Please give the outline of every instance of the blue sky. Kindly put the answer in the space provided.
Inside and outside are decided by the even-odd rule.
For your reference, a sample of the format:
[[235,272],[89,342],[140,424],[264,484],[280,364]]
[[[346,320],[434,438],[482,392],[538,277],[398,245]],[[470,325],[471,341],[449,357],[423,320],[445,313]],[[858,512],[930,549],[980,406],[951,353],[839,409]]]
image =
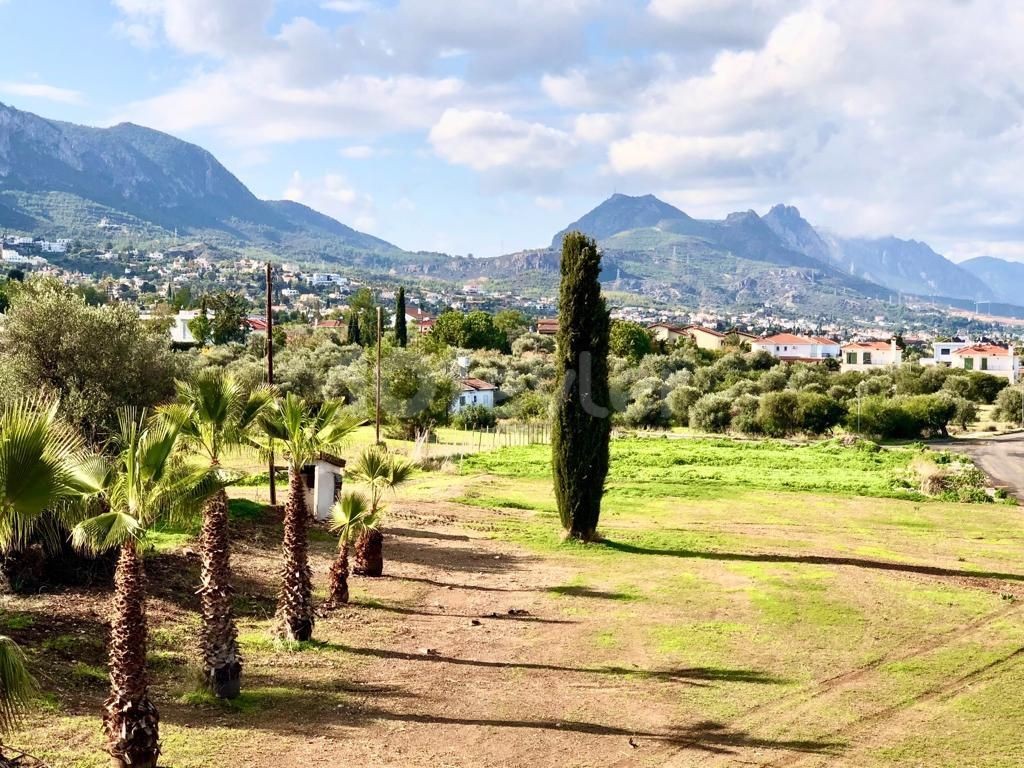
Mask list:
[[50,117],[104,126],[128,119],[204,145],[260,197],[296,199],[405,248],[491,255],[548,243],[553,233],[614,192],[657,194],[693,215],[715,217],[750,207],[762,213],[776,201],[797,205],[810,221],[845,234],[893,234],[925,240],[954,259],[986,254],[1024,260],[1024,93],[1018,79],[1024,68],[1024,2],[998,0],[501,0],[0,0],[0,28],[6,30],[0,101]]

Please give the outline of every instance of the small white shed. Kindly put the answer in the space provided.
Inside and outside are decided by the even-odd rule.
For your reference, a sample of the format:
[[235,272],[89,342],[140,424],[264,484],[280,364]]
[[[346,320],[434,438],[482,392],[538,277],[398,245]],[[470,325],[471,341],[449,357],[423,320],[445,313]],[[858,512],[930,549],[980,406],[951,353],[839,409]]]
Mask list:
[[322,454],[315,463],[305,465],[301,471],[306,492],[306,505],[315,519],[321,522],[329,519],[332,506],[341,497],[345,460],[328,454]]

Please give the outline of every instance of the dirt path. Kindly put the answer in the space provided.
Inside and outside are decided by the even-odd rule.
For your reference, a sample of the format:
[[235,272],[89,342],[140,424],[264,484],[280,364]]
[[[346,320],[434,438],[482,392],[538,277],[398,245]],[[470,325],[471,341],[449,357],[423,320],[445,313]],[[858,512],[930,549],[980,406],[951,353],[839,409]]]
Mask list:
[[[277,767],[335,766],[341,764],[388,766],[660,766],[675,758],[685,766],[703,756],[732,754],[750,748],[774,757],[815,745],[758,740],[723,723],[680,719],[678,703],[692,688],[717,686],[721,669],[659,667],[637,651],[626,651],[615,667],[594,663],[593,619],[622,607],[596,593],[554,598],[549,589],[570,583],[576,572],[571,559],[540,558],[471,530],[479,510],[439,503],[394,510],[386,544],[387,576],[371,584],[355,579],[355,606],[327,617],[317,625],[317,636],[361,660],[356,669],[341,668],[334,684],[320,667],[315,684],[325,689],[341,687],[354,695],[332,718],[317,714],[307,729],[288,713],[278,728],[287,738],[261,742],[237,756],[262,766],[273,756]],[[275,665],[254,671],[255,677],[278,683],[303,672]],[[373,600],[360,602],[365,589],[372,590]],[[327,562],[316,562],[317,578]]]
[[1003,487],[1017,499],[1019,503],[1024,504],[1024,432],[995,437],[974,439],[952,440],[941,443],[942,447],[969,455],[981,469],[987,473],[997,487]]

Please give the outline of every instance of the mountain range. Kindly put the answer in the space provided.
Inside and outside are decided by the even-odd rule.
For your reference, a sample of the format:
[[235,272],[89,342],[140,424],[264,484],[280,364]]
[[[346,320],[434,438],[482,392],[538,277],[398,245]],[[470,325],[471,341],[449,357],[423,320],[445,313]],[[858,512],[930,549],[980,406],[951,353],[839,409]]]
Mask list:
[[227,244],[251,244],[284,247],[300,252],[319,247],[338,257],[370,252],[399,255],[403,252],[392,244],[358,231],[296,202],[259,200],[208,151],[164,133],[125,122],[109,128],[95,128],[50,120],[0,104],[0,227],[76,237],[95,235],[98,222],[126,225],[143,237],[159,237],[177,229],[194,236]]
[[484,278],[510,287],[531,284],[550,294],[558,274],[558,253],[564,232],[577,229],[597,238],[605,253],[604,279],[624,291],[641,293],[672,302],[724,308],[765,303],[795,306],[822,306],[838,311],[861,300],[892,301],[897,293],[974,301],[1021,302],[1013,287],[1024,284],[1024,265],[985,256],[956,265],[921,242],[896,238],[847,238],[813,227],[793,206],[777,205],[761,217],[753,211],[732,213],[722,220],[696,219],[656,197],[615,194],[555,235],[549,247],[487,259],[469,259],[406,251],[293,201],[259,200],[208,151],[161,132],[128,123],[100,129],[51,120],[0,103],[0,227],[36,234],[96,239],[100,222],[125,226],[136,240],[164,238],[173,231],[220,247],[261,247],[300,260],[446,279]]

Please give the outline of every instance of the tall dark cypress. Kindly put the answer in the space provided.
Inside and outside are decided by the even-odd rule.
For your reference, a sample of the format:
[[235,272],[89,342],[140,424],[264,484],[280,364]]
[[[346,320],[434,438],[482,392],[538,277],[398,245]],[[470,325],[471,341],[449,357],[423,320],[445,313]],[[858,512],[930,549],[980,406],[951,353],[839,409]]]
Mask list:
[[566,234],[563,241],[556,358],[557,386],[556,408],[552,430],[552,460],[555,494],[562,525],[572,538],[587,541],[595,538],[606,476],[608,471],[611,416],[609,405],[608,362],[610,324],[609,313],[601,293],[599,278],[601,257],[595,241],[578,232]]
[[405,292],[404,287],[400,287],[398,291],[396,303],[395,332],[397,343],[399,347],[406,347],[407,343],[407,332],[406,311]]
[[347,331],[347,342],[355,344],[361,344],[361,341],[357,314],[354,310],[350,312]]

